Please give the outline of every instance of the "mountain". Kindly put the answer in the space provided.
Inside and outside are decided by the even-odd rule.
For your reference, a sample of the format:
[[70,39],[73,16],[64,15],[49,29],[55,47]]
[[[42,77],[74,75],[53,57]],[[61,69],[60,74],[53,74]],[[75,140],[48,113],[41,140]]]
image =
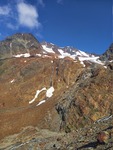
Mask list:
[[61,59],[65,58],[69,59],[69,58],[73,60],[80,61],[80,62],[85,68],[85,65],[93,63],[95,63],[103,65],[105,64],[103,62],[99,60],[99,56],[93,54],[89,54],[80,50],[77,49],[73,47],[68,46],[64,47],[59,47],[51,43],[43,42],[41,44],[43,48],[44,49],[46,54],[45,57],[47,54],[51,54],[56,56],[54,57]]
[[18,33],[6,38],[6,40],[0,42],[0,48],[1,46],[0,55],[0,59],[10,58],[15,57],[31,57],[35,56],[40,57],[52,57],[61,59],[66,58],[75,60],[79,60],[84,67],[85,67],[85,62],[88,63],[96,63],[101,64],[103,63],[99,60],[99,56],[93,55],[94,54],[89,54],[75,48],[68,46],[64,47],[60,47],[55,45],[54,44],[45,42],[39,43],[35,37],[31,34],[26,34]]
[[[0,149],[30,149],[52,150],[59,149],[63,150],[76,149],[86,149],[90,148],[103,149],[112,149],[113,147],[112,139],[113,141],[113,93],[113,64],[111,60],[106,62],[101,60],[102,56],[98,56],[84,52],[81,50],[68,46],[64,47],[60,47],[48,42],[39,43],[33,35],[20,33],[11,36],[0,42],[0,115]],[[103,143],[99,142],[101,136],[102,137]]]
[[40,52],[41,54],[41,46],[40,44],[35,37],[31,34],[24,34],[18,33],[13,35],[9,37],[8,37],[3,41],[0,42],[0,57],[1,59],[15,57],[23,56],[28,57]]
[[113,42],[108,49],[106,51],[100,58],[100,60],[104,61],[108,61],[109,59],[109,61],[112,60],[113,60]]

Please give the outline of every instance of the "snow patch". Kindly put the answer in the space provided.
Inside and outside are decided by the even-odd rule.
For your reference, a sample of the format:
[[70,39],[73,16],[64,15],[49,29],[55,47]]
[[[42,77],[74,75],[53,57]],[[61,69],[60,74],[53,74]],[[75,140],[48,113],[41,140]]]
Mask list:
[[42,58],[51,58],[51,56],[47,55],[43,55]]
[[10,48],[12,48],[12,43],[10,43]]
[[27,53],[23,54],[14,55],[12,56],[18,58],[23,57],[30,57],[30,53]]
[[9,82],[11,83],[15,82],[15,79],[14,79]]
[[47,89],[45,88],[40,89],[42,90],[37,90],[34,98],[30,101],[29,100],[29,104],[33,103],[36,99],[37,97],[38,99],[38,95],[43,91]]
[[46,97],[50,98],[51,97],[52,97],[54,91],[54,87],[50,87],[47,91],[46,93]]
[[58,51],[59,51],[61,55],[60,54],[59,58],[63,58],[71,56],[70,54],[66,52],[66,54],[62,49],[58,49]]
[[90,56],[86,53],[81,51],[80,50],[75,52],[74,50],[75,54],[71,55],[70,53],[65,52],[61,49],[58,49],[58,51],[59,51],[61,55],[58,57],[61,58],[69,57],[75,60],[75,57],[79,56],[83,57],[81,56],[85,57],[89,57]]
[[86,57],[90,57],[89,56],[88,54],[84,52],[79,50],[80,54]]
[[47,45],[42,45],[43,49],[49,53],[55,53],[52,48],[49,48],[45,46]]
[[95,56],[91,57],[90,56],[88,57],[78,57],[81,64],[83,64],[84,67],[83,61],[88,61],[102,65],[105,65],[105,63],[100,61],[99,58],[100,57],[93,57]]
[[[30,101],[29,100],[29,104],[33,103],[36,99],[37,97],[38,99],[38,95],[43,91],[46,91],[46,97],[49,98],[53,96],[53,92],[55,91],[53,86],[52,86],[48,89],[45,88],[45,87],[40,90],[37,90],[35,95],[33,99]],[[42,105],[41,104],[46,102],[46,100],[43,100],[39,102],[36,106]]]
[[39,102],[36,106],[38,106],[46,102],[46,100],[43,100]]
[[47,54],[47,52],[43,51],[43,54]]
[[107,66],[104,66],[105,69],[107,69]]
[[41,57],[43,55],[39,54],[37,54],[35,55]]
[[80,62],[83,66],[84,68],[85,66],[85,65],[83,61],[80,61]]

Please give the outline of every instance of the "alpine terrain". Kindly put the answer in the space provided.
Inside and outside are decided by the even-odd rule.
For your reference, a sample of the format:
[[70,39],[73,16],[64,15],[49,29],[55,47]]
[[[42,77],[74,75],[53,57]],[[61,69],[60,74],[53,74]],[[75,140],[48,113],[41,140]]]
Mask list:
[[105,53],[100,56],[94,54],[90,54],[76,48],[68,46],[64,47],[60,47],[45,41],[41,43],[31,34],[25,33],[17,33],[0,42],[0,149],[3,150],[72,150],[86,150],[90,149],[105,150],[113,150],[113,42]]

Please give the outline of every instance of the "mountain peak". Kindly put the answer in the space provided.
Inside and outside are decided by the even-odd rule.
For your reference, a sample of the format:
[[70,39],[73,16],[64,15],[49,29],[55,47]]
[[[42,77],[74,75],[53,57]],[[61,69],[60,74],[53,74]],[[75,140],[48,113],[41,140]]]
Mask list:
[[34,34],[28,33],[17,33],[13,35],[6,38],[6,40],[11,40],[18,39],[31,40],[36,40],[38,43],[37,39],[32,35]]
[[13,35],[6,38],[6,40],[0,42],[0,48],[1,46],[0,53],[0,58],[2,59],[6,58],[10,58],[14,56],[18,55],[22,54],[21,55],[26,53],[30,55],[34,55],[39,52],[41,51],[41,46],[37,39],[31,34],[29,33],[17,33]]

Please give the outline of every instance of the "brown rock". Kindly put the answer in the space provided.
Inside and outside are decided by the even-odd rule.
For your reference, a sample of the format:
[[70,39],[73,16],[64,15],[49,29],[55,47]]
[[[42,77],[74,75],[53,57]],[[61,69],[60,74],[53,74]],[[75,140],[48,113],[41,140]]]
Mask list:
[[97,136],[97,141],[102,144],[103,143],[107,143],[109,138],[109,133],[105,131],[101,131],[103,132],[99,132]]

